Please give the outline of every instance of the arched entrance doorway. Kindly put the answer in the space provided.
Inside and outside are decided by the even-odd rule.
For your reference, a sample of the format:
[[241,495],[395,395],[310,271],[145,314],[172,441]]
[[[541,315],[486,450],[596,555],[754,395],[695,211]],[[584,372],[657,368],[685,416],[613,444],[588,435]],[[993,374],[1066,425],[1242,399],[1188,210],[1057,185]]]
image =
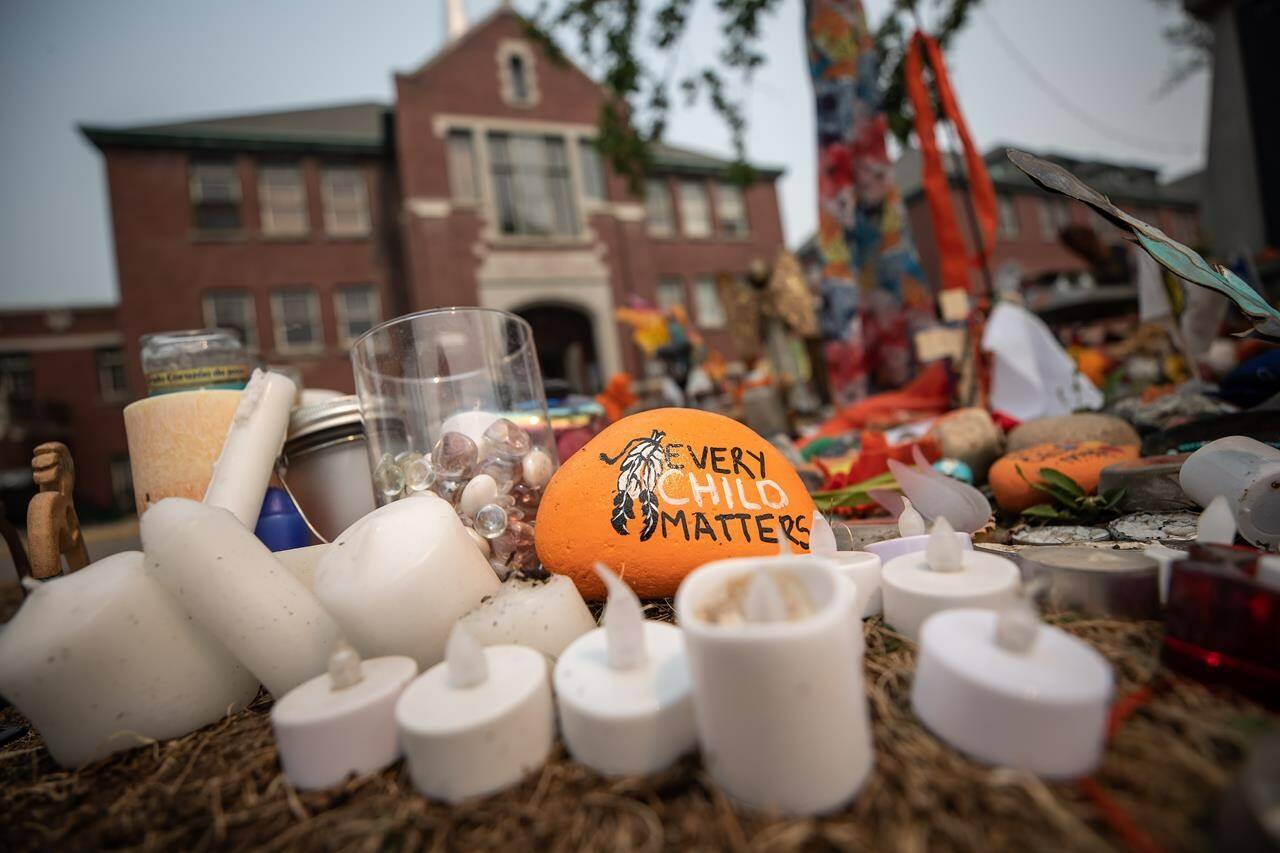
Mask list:
[[556,303],[531,305],[516,309],[515,313],[527,320],[532,327],[545,383],[549,386],[549,395],[553,395],[556,387],[580,394],[595,394],[601,390],[601,368],[598,358],[591,316],[585,310],[569,305]]

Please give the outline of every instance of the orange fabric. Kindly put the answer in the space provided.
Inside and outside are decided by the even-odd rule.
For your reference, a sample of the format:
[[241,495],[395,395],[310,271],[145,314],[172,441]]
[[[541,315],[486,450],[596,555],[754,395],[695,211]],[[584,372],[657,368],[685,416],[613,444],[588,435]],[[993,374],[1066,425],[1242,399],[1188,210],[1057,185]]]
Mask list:
[[956,99],[939,46],[934,39],[918,32],[913,35],[905,63],[905,86],[915,113],[915,127],[921,148],[923,165],[923,184],[940,252],[942,287],[969,289],[969,270],[979,259],[969,257],[952,207],[948,181],[936,139],[936,125],[932,102],[923,75],[923,60],[927,59],[931,68],[943,114],[954,126],[962,144],[970,192],[981,238],[983,253],[989,258],[994,247],[997,219],[995,191],[980,153],[974,144]]
[[626,373],[619,373],[612,376],[603,392],[596,397],[596,401],[604,408],[606,419],[611,423],[621,419],[625,415],[626,409],[635,403],[638,399],[631,389],[631,376]]
[[918,418],[923,418],[941,414],[951,408],[951,382],[945,363],[940,361],[931,364],[910,383],[901,389],[873,395],[840,410],[820,427],[808,440],[818,437],[841,435],[871,424],[899,423]]

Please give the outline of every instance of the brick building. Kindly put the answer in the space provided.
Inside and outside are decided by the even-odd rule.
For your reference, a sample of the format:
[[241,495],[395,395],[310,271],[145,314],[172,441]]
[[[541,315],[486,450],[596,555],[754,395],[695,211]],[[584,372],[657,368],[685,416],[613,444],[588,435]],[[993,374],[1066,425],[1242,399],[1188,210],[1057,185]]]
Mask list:
[[[656,147],[654,170],[640,196],[604,163],[592,145],[604,93],[581,69],[547,59],[518,14],[504,7],[455,37],[419,68],[396,75],[394,104],[363,103],[132,127],[82,127],[83,134],[102,152],[109,190],[120,298],[117,311],[70,312],[75,327],[110,329],[111,339],[62,351],[55,342],[26,346],[35,333],[18,333],[39,316],[0,318],[0,352],[11,355],[19,383],[32,375],[31,399],[72,404],[100,377],[104,359],[125,385],[120,401],[144,394],[138,339],[147,332],[208,326],[235,328],[267,363],[292,365],[308,386],[352,390],[348,343],[379,320],[406,312],[448,305],[479,305],[513,310],[531,320],[546,375],[589,393],[616,371],[641,369],[641,357],[613,313],[634,295],[664,306],[683,302],[711,345],[733,356],[714,279],[719,274],[743,275],[755,261],[771,262],[783,245],[775,183],[780,170],[756,167],[761,179],[746,189],[726,182],[728,161],[669,146]],[[95,418],[97,402],[63,419],[81,474],[83,503],[110,504],[125,448],[117,400],[106,417]],[[46,378],[55,352],[62,360],[57,379]]]

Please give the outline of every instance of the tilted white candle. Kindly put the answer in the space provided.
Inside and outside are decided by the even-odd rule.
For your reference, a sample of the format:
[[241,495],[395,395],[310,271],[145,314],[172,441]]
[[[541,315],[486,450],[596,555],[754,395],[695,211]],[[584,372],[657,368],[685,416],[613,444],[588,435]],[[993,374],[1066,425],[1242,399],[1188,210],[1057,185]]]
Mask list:
[[553,677],[563,738],[574,759],[607,776],[647,774],[664,769],[697,746],[690,679],[682,634],[674,625],[645,620],[636,593],[612,572],[598,564],[597,569],[609,592],[601,628],[577,638],[556,662]]
[[268,485],[287,434],[289,415],[297,394],[296,384],[282,374],[257,370],[246,385],[221,452],[214,466],[212,477],[204,497],[204,503],[230,510],[250,531],[255,527]]
[[1003,557],[964,549],[946,519],[939,517],[931,531],[924,551],[905,554],[890,560],[884,565],[881,578],[885,621],[901,634],[914,641],[918,639],[921,625],[933,613],[954,607],[1002,607],[1011,603],[1020,583],[1020,573],[1015,563]]
[[28,599],[0,635],[0,692],[34,724],[56,762],[69,768],[154,739],[182,736],[248,704],[258,692],[258,681],[216,640],[190,619],[181,606],[144,571],[142,552],[130,551],[109,556],[75,573],[33,585]]
[[451,633],[445,660],[416,678],[402,694],[396,706],[396,719],[411,778],[416,788],[428,797],[453,803],[501,790],[518,783],[547,761],[555,735],[553,702],[544,655],[532,649],[513,645],[483,647],[459,625]]
[[882,608],[882,601],[880,577],[882,566],[881,558],[868,551],[839,551],[834,533],[828,521],[819,513],[815,512],[812,518],[810,540],[810,553],[829,562],[853,581],[857,596],[857,610],[863,619],[880,614]]
[[262,543],[227,510],[180,498],[169,498],[153,506],[143,517],[140,526],[148,570],[208,632],[215,636],[277,697],[324,671],[339,629],[305,585],[279,563]]
[[482,645],[513,644],[530,646],[555,659],[575,639],[596,628],[596,623],[575,584],[567,576],[553,575],[548,579],[531,579],[515,574],[502,583],[501,588],[459,620]]
[[361,775],[378,771],[399,759],[400,751],[394,715],[396,701],[418,672],[415,662],[408,657],[390,656],[362,661],[353,649],[341,644],[331,657],[328,672],[300,685],[276,702],[270,716],[284,773],[298,789],[325,788],[342,782],[349,774]]
[[501,587],[497,576],[472,541],[451,505],[434,494],[423,494],[384,505],[353,524],[333,542],[315,570],[315,594],[341,626],[345,637],[362,656],[405,655],[414,658],[422,669],[440,662],[453,623]]

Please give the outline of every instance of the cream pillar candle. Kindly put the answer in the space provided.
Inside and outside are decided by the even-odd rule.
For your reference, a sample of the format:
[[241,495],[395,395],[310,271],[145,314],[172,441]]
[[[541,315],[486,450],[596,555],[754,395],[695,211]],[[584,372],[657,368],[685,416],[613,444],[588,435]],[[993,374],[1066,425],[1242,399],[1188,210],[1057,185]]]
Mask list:
[[605,776],[646,775],[664,769],[697,746],[690,679],[682,634],[674,625],[645,620],[639,600],[632,589],[609,570],[597,564],[597,571],[609,591],[602,627],[578,638],[560,656],[553,673],[561,730],[567,747],[573,758]]
[[316,595],[342,628],[345,637],[363,656],[408,655],[423,669],[441,661],[448,635],[457,620],[500,589],[500,581],[472,541],[451,505],[436,495],[427,493],[384,505],[355,523],[336,539],[316,568],[315,585]]
[[880,557],[867,551],[839,551],[834,532],[824,516],[815,512],[811,524],[810,553],[829,562],[853,581],[857,598],[857,611],[863,619],[878,615],[882,609],[882,600],[880,578],[882,566]]
[[325,788],[340,783],[351,774],[360,775],[376,772],[396,761],[401,756],[393,710],[400,695],[417,673],[416,663],[408,657],[394,656],[362,660],[354,650],[343,644],[330,658],[328,672],[298,686],[276,702],[270,715],[284,773],[299,789]]
[[881,576],[885,622],[909,639],[917,641],[921,625],[933,613],[955,607],[1002,607],[1012,602],[1020,583],[1020,572],[1012,561],[995,555],[963,549],[945,518],[939,518],[930,532],[925,550],[893,558],[884,565]]
[[197,622],[225,645],[277,698],[305,681],[325,671],[339,629],[310,591],[275,559],[267,548],[227,510],[175,497],[153,506],[140,522],[148,572],[178,600]]
[[459,620],[482,645],[514,644],[532,647],[554,659],[575,639],[596,628],[596,623],[575,584],[566,576],[552,575],[547,579],[533,579],[514,573],[497,590]]
[[290,415],[297,393],[297,386],[287,377],[278,373],[256,370],[243,392],[204,497],[204,503],[229,510],[249,531],[255,527],[267,488],[286,437]]
[[167,497],[183,497],[200,501],[208,488],[214,464],[220,453],[243,392],[236,390],[198,390],[171,393],[137,400],[126,407],[123,412],[137,513],[140,517],[152,505]]
[[[674,605],[685,640],[693,686],[695,717],[704,760],[713,780],[731,796],[751,807],[796,815],[824,813],[840,808],[855,797],[873,766],[873,753],[862,676],[863,635],[855,611],[853,583],[831,567],[806,555],[789,557],[728,559],[703,565],[685,578],[678,590]],[[759,584],[761,572],[769,572],[769,583]]]
[[402,694],[396,706],[396,720],[411,779],[418,790],[429,797],[451,803],[489,794],[516,784],[545,763],[552,746],[554,734],[554,710],[545,657],[532,649],[513,645],[483,647],[459,625],[451,633],[445,660],[417,677]]
[[258,691],[258,682],[234,657],[199,625],[144,571],[142,552],[133,551],[114,554],[72,574],[39,583],[31,581],[31,592],[21,608],[0,634],[0,693],[32,721],[57,763],[69,768],[157,739],[182,736],[250,703]]

